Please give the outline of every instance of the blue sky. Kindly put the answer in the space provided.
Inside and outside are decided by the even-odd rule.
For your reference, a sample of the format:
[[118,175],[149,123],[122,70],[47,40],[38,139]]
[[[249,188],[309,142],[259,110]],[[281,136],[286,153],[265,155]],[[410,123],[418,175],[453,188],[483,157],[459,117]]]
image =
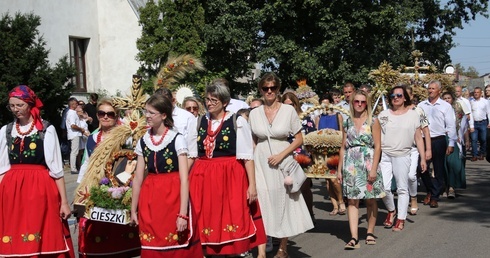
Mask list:
[[[460,63],[466,68],[473,66],[478,71],[480,76],[487,73],[490,73],[490,19],[481,16],[477,16],[476,20],[472,21],[468,24],[464,24],[464,29],[456,31],[456,35],[454,38],[454,42],[458,45],[449,51],[453,64]],[[489,8],[489,14],[490,12],[490,6]]]

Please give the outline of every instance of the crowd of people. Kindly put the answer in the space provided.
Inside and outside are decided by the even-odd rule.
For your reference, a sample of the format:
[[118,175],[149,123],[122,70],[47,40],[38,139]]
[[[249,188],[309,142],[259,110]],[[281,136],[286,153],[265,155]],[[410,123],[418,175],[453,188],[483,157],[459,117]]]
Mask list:
[[[343,136],[336,178],[328,179],[326,183],[332,206],[331,216],[347,214],[351,239],[345,243],[345,249],[360,248],[358,228],[360,202],[366,205],[368,226],[364,240],[367,245],[376,245],[375,226],[378,215],[378,200],[382,200],[388,212],[382,225],[396,232],[405,230],[407,214],[416,215],[419,209],[417,195],[419,178],[427,192],[421,203],[436,209],[442,197],[457,198],[456,190],[466,187],[465,171],[466,151],[471,150],[471,162],[486,158],[486,136],[490,114],[490,102],[483,95],[483,88],[477,87],[469,99],[463,97],[464,89],[456,85],[453,91],[444,91],[440,81],[430,81],[427,86],[428,98],[419,102],[408,85],[394,85],[388,94],[389,108],[377,114],[372,104],[371,87],[365,83],[357,89],[353,83],[346,83],[342,90],[333,89],[321,96],[321,103],[337,105],[351,114],[338,113],[333,110],[300,118],[302,111],[298,96],[292,91],[281,93],[281,80],[273,73],[266,73],[260,79],[257,90],[262,96],[247,102],[232,98],[226,79],[216,79],[206,87],[203,102],[194,97],[185,98],[180,108],[170,90],[163,88],[156,91],[146,102],[142,112],[146,119],[148,130],[136,145],[137,162],[132,185],[131,224],[123,225],[94,221],[79,217],[78,250],[80,257],[104,256],[109,257],[203,257],[216,255],[243,256],[255,247],[259,257],[264,258],[271,249],[273,237],[280,245],[274,258],[288,257],[288,238],[309,231],[315,224],[311,178],[303,181],[300,190],[293,186],[299,178],[292,173],[302,170],[294,157],[309,154],[303,146],[303,136],[311,132],[328,128],[341,131]],[[75,257],[66,220],[71,214],[66,195],[63,173],[63,159],[56,129],[40,117],[41,101],[28,86],[21,85],[10,91],[8,108],[14,116],[15,122],[0,128],[0,231],[2,238],[0,255]],[[120,122],[123,117],[111,100],[91,94],[89,104],[71,97],[64,112],[61,137],[70,142],[69,163],[71,173],[78,174],[78,183],[84,179],[92,153]],[[490,98],[490,84],[484,90]],[[100,245],[102,235],[104,246]]]

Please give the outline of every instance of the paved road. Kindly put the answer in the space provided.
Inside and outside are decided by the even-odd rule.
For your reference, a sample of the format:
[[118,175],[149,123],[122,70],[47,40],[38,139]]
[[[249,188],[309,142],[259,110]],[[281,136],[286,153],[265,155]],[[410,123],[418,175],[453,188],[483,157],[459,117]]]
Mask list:
[[[315,229],[301,235],[290,238],[290,246],[288,250],[291,258],[302,257],[422,257],[490,257],[490,200],[489,196],[490,188],[490,164],[485,161],[468,162],[466,171],[467,175],[467,189],[457,191],[457,198],[452,200],[443,198],[439,204],[439,208],[432,209],[427,206],[419,205],[420,209],[417,216],[408,215],[404,230],[400,232],[393,232],[389,229],[384,229],[382,223],[387,213],[381,201],[378,219],[375,234],[378,238],[377,245],[369,246],[364,244],[367,224],[365,215],[366,207],[360,207],[360,221],[359,230],[361,249],[347,251],[343,249],[345,242],[350,239],[347,217],[346,215],[329,216],[328,212],[332,209],[331,202],[327,199],[323,180],[313,180],[314,184],[313,188],[315,212],[317,223]],[[76,176],[67,174],[66,178],[69,200],[73,200],[73,193],[76,186]],[[76,233],[72,225],[72,236],[76,244]],[[268,254],[269,258],[273,257],[277,249],[276,245],[274,251]],[[424,194],[419,191],[419,199],[423,199]]]

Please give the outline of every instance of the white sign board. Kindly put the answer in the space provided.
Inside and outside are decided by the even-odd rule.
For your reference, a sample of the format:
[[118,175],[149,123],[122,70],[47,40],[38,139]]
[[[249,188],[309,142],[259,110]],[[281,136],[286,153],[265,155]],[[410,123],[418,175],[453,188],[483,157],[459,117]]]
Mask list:
[[122,209],[124,210],[111,210],[98,207],[94,207],[90,209],[89,218],[91,220],[105,222],[120,224],[124,225],[129,224],[130,220],[130,216],[128,210]]

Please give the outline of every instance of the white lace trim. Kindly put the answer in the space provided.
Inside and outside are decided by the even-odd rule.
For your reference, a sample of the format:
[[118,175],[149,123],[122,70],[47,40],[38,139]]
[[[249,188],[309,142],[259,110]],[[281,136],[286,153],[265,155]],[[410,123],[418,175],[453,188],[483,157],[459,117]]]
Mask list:
[[163,141],[160,145],[156,146],[153,144],[150,138],[150,130],[152,129],[148,129],[147,133],[143,136],[143,140],[147,147],[152,151],[157,152],[161,150],[162,150],[168,146],[176,136],[178,132],[173,129],[169,129]]
[[177,156],[180,156],[182,154],[187,154],[189,153],[188,148],[181,148],[177,150],[176,149]]

